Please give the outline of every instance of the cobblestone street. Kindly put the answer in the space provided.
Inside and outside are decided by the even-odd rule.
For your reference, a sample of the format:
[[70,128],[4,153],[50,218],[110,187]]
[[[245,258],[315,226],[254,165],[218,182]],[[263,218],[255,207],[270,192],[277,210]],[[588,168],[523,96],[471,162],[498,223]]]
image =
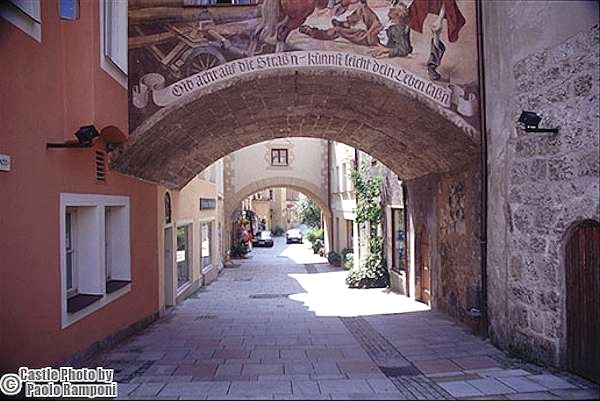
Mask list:
[[285,241],[278,237],[273,248],[254,249],[247,260],[235,260],[237,267],[225,269],[217,281],[200,290],[147,329],[87,363],[90,367],[100,366],[116,369],[120,398],[209,399],[589,399],[598,399],[598,388],[574,376],[560,372],[553,372],[510,358],[486,341],[472,335],[466,329],[443,314],[431,311],[423,305],[382,289],[350,290],[344,285],[345,270],[330,267],[324,259],[314,255],[307,245],[285,245]]

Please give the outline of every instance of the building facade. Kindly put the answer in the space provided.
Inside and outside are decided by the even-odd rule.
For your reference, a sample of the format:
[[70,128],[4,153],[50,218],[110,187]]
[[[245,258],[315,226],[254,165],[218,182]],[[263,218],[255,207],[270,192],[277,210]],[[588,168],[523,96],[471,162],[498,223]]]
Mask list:
[[[104,45],[113,38],[103,34],[109,31],[101,2],[81,2],[77,20],[65,19],[57,1],[43,1],[25,12],[9,2],[0,4],[0,58],[4,60],[0,82],[2,132],[0,136],[0,153],[10,156],[10,168],[0,173],[1,226],[7,229],[0,242],[2,279],[0,283],[0,371],[12,370],[19,366],[45,366],[70,359],[107,341],[144,326],[158,316],[158,261],[149,249],[157,249],[157,186],[113,172],[108,166],[108,157],[115,144],[126,139],[128,130],[126,73],[118,67],[122,54],[104,52]],[[48,143],[61,144],[67,142],[81,147],[51,148]],[[89,125],[93,125],[100,135],[89,142],[85,140],[94,134]],[[75,132],[80,132],[84,141],[77,141]],[[117,31],[120,25],[110,25]]]
[[[311,196],[325,210],[326,242],[336,251],[357,243],[360,230],[352,222],[352,191],[347,181],[351,150],[327,144],[337,140],[369,154],[402,178],[402,197],[398,197],[398,181],[385,175],[387,255],[398,288],[488,335],[496,345],[540,363],[568,368],[589,376],[572,363],[578,326],[594,345],[598,334],[583,310],[597,311],[594,292],[579,275],[592,246],[576,247],[577,240],[587,244],[600,223],[599,168],[599,35],[597,2],[452,1],[452,18],[421,9],[424,19],[411,23],[412,57],[398,56],[399,48],[375,54],[364,43],[319,37],[320,16],[307,13],[306,28],[269,43],[256,43],[260,30],[272,22],[261,12],[272,0],[241,6],[199,7],[184,1],[8,1],[0,4],[0,57],[2,61],[1,98],[0,179],[2,279],[0,283],[0,368],[7,371],[21,365],[40,366],[61,362],[115,340],[155,319],[163,309],[214,277],[226,252],[230,218],[243,199],[266,188],[286,186]],[[224,157],[222,181],[199,174]],[[398,4],[368,0],[376,15],[386,16]],[[402,224],[406,251],[404,275],[398,250]],[[519,123],[524,110],[541,115],[541,122]],[[310,181],[295,181],[299,173]]]

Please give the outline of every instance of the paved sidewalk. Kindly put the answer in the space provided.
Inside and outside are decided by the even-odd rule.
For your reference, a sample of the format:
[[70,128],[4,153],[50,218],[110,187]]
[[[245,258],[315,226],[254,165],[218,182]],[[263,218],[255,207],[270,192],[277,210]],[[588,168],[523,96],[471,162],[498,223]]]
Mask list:
[[279,238],[274,248],[256,248],[249,259],[238,261],[239,267],[225,270],[218,280],[189,298],[152,326],[89,363],[90,367],[100,366],[116,368],[120,398],[201,399],[546,399],[599,399],[598,386],[566,373],[553,373],[508,357],[487,342],[470,334],[465,328],[441,313],[431,311],[422,304],[382,289],[350,290],[344,285],[345,271],[329,267],[325,260],[314,255],[306,245],[286,245]]

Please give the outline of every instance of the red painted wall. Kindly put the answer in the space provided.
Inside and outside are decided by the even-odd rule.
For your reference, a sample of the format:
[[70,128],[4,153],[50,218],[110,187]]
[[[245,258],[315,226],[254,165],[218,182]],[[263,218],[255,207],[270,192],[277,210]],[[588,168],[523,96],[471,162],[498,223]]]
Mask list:
[[[96,182],[94,149],[46,149],[46,143],[74,139],[73,133],[82,125],[94,124],[99,130],[108,125],[114,125],[127,132],[127,91],[100,68],[99,51],[99,6],[96,0],[81,1],[80,19],[76,21],[60,20],[58,0],[43,0],[42,5],[42,43],[38,42],[0,17],[0,153],[11,155],[13,171],[0,173],[0,372],[13,370],[19,366],[44,366],[66,358],[77,352],[158,310],[157,211],[156,186],[108,171],[106,183]],[[130,197],[132,291],[63,330],[61,326],[59,219],[59,196],[60,192],[125,195]]]

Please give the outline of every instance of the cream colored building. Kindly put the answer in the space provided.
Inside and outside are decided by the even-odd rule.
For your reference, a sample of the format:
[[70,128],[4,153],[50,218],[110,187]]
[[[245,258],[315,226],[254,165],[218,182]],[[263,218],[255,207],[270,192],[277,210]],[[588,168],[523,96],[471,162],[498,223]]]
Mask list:
[[356,200],[351,175],[356,166],[357,150],[350,146],[340,143],[331,141],[329,144],[330,184],[330,198],[333,224],[332,237],[332,249],[340,254],[344,249],[352,249],[354,254],[354,263],[357,263],[359,256],[359,246],[358,227],[355,221]]
[[[315,201],[321,209],[324,215],[325,229],[330,232],[329,179],[328,141],[314,138],[284,138],[258,143],[234,152],[224,158],[224,192],[227,240],[232,241],[232,222],[238,214],[241,205],[242,209],[251,207],[253,194],[262,194],[266,190],[272,189],[274,193],[271,197],[268,215],[266,205],[260,205],[261,201],[255,203],[257,215],[268,216],[268,228],[272,230],[277,226],[286,229],[293,223],[288,198],[297,197],[296,193],[301,192]],[[329,249],[329,241],[326,239],[326,249]],[[230,242],[225,248],[230,249]]]
[[223,160],[221,159],[199,174],[180,190],[169,190],[163,187],[158,190],[159,218],[162,224],[159,228],[160,251],[163,256],[160,260],[160,284],[159,288],[161,309],[174,305],[180,302],[200,287],[209,283],[215,279],[223,267],[225,252],[223,236],[224,223],[223,170]]
[[299,225],[292,211],[295,204],[299,199],[300,192],[295,190],[283,187],[271,188],[256,193],[243,200],[241,204],[241,210],[252,210],[255,214],[256,223],[253,223],[253,228],[255,232],[263,229],[272,231],[277,227],[281,227],[284,231]]

